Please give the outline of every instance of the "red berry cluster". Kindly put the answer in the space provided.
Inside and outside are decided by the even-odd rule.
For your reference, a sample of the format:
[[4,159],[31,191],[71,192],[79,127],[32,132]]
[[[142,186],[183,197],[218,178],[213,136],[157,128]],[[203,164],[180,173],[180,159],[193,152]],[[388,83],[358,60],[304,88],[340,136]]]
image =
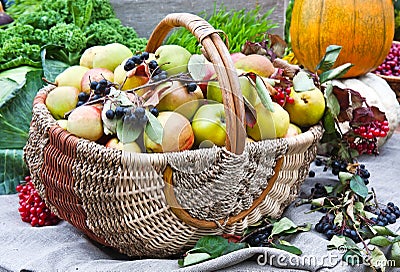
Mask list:
[[374,73],[381,75],[390,76],[400,76],[400,44],[398,43],[392,43],[390,50],[383,63],[374,70]]
[[353,128],[353,133],[354,131],[355,136],[347,139],[350,145],[350,148],[357,150],[360,155],[365,153],[366,154],[378,154],[377,147],[377,137],[386,137],[389,130],[389,124],[387,120],[382,121],[376,121],[372,122],[367,125],[363,125]]
[[61,220],[55,214],[51,212],[49,208],[47,208],[45,203],[39,195],[34,186],[29,175],[25,179],[26,184],[24,185],[21,184],[16,187],[16,191],[18,192],[19,202],[19,211],[22,221],[29,223],[34,227],[37,226],[48,226],[57,224]]
[[291,87],[289,86],[285,87],[277,86],[275,88],[277,92],[277,93],[272,96],[272,100],[277,103],[281,106],[283,106],[287,103],[292,104],[294,103],[294,98],[290,96],[291,91]]

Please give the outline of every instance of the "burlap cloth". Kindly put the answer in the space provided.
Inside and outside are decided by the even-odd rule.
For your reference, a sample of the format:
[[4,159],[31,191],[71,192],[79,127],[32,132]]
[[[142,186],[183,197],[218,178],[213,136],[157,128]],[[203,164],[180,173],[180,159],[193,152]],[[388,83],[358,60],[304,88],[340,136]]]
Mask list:
[[[252,248],[240,250],[213,260],[185,268],[179,268],[176,259],[151,259],[133,260],[90,241],[76,229],[64,221],[57,226],[38,228],[33,228],[20,220],[18,212],[18,199],[17,195],[0,196],[0,272],[9,271],[134,271],[258,271],[370,271],[364,266],[351,267],[340,261],[342,255],[337,251],[327,251],[327,242],[322,235],[313,230],[309,232],[295,235],[288,237],[289,241],[301,249],[304,253],[299,257],[279,250],[266,248]],[[362,156],[359,161],[364,162],[371,173],[371,185],[376,190],[379,201],[383,203],[393,201],[396,205],[400,205],[399,188],[400,134],[396,132],[383,147],[378,157]],[[287,208],[284,215],[298,224],[318,222],[322,214],[317,212],[306,214],[309,209],[309,204],[298,207],[292,205]],[[316,170],[316,178],[307,178],[301,189],[307,195],[316,182],[332,184],[336,181],[335,177],[328,172],[323,172],[322,168],[312,165],[311,169]],[[400,220],[389,228],[400,231]],[[400,268],[387,268],[387,271],[400,271]]]

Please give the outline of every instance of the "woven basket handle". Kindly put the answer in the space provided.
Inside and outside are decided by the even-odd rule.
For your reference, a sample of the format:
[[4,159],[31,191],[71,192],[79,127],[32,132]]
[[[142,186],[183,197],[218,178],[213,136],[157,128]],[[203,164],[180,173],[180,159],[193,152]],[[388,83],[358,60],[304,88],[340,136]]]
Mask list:
[[229,52],[225,44],[217,32],[210,24],[200,17],[189,13],[173,13],[166,16],[156,27],[153,31],[149,39],[146,49],[147,52],[154,53],[161,44],[169,32],[176,27],[184,27],[190,31],[197,39],[203,47],[207,58],[213,63],[222,92],[223,101],[225,110],[226,120],[226,128],[227,132],[226,145],[227,150],[240,155],[244,150],[246,134],[244,116],[244,104],[237,73]]

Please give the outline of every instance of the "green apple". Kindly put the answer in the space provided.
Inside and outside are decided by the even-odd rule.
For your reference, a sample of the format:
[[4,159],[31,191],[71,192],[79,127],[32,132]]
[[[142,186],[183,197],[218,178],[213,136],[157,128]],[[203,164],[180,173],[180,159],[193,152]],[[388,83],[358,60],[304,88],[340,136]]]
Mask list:
[[52,91],[50,91],[46,98],[45,105],[56,120],[64,118],[65,113],[75,109],[78,101],[78,96],[80,92],[77,88],[70,86],[62,86],[54,88]]
[[[250,104],[254,106],[256,102],[258,95],[254,85],[249,81],[252,80],[246,77],[242,76],[240,77],[239,78],[239,83],[241,87],[242,95],[247,99]],[[222,92],[219,85],[219,82],[215,81],[212,81],[208,83],[207,88],[207,99],[216,101],[220,103],[222,103],[223,102],[222,97]]]
[[286,135],[289,127],[290,121],[289,114],[278,104],[273,101],[274,111],[272,112],[265,108],[262,103],[259,103],[254,107],[256,112],[256,124],[252,128],[247,125],[247,133],[253,140],[258,141],[268,139],[282,138]]
[[325,110],[325,99],[323,94],[320,89],[316,88],[309,91],[297,92],[292,88],[291,95],[294,99],[294,104],[285,103],[285,108],[289,114],[291,122],[301,127],[308,127],[314,125],[319,122],[322,118],[324,114]]
[[155,143],[144,132],[144,144],[148,152],[175,152],[190,149],[194,142],[194,136],[192,128],[188,119],[182,115],[176,112],[170,111],[163,111],[165,112],[160,112],[157,118],[160,122],[163,128],[163,133],[162,140],[161,144]]
[[101,115],[102,110],[98,107],[94,105],[85,105],[78,107],[74,110],[71,113],[68,117],[67,127],[67,131],[76,136],[84,138],[89,140],[96,141],[100,139],[103,135],[103,125]]
[[161,96],[158,105],[155,107],[160,111],[175,111],[183,115],[190,120],[200,106],[201,102],[203,98],[203,93],[198,85],[196,90],[192,92],[188,91],[188,89],[186,85],[179,81],[173,81],[172,83],[168,82],[163,83],[157,86],[156,90],[159,90],[163,88],[168,88]]
[[112,43],[104,46],[96,51],[93,58],[93,68],[104,68],[109,70],[114,71],[117,66],[123,61],[127,58],[134,56],[130,49],[126,46],[122,44],[118,43]]
[[195,114],[192,121],[192,128],[194,133],[195,139],[195,145],[198,147],[209,147],[213,145],[221,146],[225,146],[226,138],[226,127],[224,105],[220,103],[213,104],[207,104],[200,107]]
[[56,86],[72,86],[80,90],[81,90],[81,80],[83,76],[89,69],[89,68],[82,66],[78,65],[74,65],[69,67],[58,75],[55,79],[55,82]]
[[169,76],[174,75],[181,73],[188,73],[188,64],[191,54],[188,50],[181,46],[177,45],[161,45],[155,52],[155,57],[157,62],[161,69],[166,71]]

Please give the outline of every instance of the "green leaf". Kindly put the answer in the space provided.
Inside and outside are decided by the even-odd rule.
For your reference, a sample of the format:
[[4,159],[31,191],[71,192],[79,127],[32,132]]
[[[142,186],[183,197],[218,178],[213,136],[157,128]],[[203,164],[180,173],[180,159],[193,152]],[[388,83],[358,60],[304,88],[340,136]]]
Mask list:
[[384,236],[376,236],[371,238],[370,243],[371,244],[378,246],[384,247],[388,246],[392,244],[392,241],[386,237]]
[[44,76],[48,82],[54,82],[57,75],[61,73],[70,66],[69,61],[69,56],[65,54],[63,50],[64,48],[60,46],[51,45],[47,45],[43,47],[41,53],[41,57]]
[[333,116],[336,117],[339,115],[340,111],[340,106],[339,102],[337,98],[333,93],[333,85],[328,83],[325,89],[325,93],[324,95],[326,99],[326,102],[327,106],[330,110]]
[[342,46],[334,45],[330,45],[326,48],[326,52],[324,56],[316,68],[317,71],[320,70],[324,72],[324,71],[328,71],[333,66],[337,59],[342,48]]
[[247,245],[244,243],[232,243],[228,241],[228,240],[221,236],[215,235],[204,236],[200,238],[193,249],[188,252],[191,253],[206,253],[210,255],[210,258],[216,258],[222,255],[241,249]]
[[374,247],[374,248],[371,253],[371,262],[374,267],[374,268],[378,268],[382,269],[379,271],[385,272],[385,268],[387,263],[387,259],[383,252],[377,247]]
[[273,102],[270,96],[269,92],[266,87],[262,79],[258,76],[256,76],[256,89],[259,97],[261,101],[265,108],[271,112],[274,112],[274,109]]
[[350,186],[351,190],[361,197],[366,198],[368,195],[368,189],[363,180],[359,175],[355,175],[351,178],[350,182]]
[[295,246],[294,246],[288,242],[283,240],[280,240],[279,243],[271,243],[272,246],[278,249],[280,249],[296,255],[301,255],[302,253],[302,251],[298,248]]
[[[6,70],[0,73],[0,79],[10,79],[14,81],[19,85],[21,84],[25,84],[26,78],[26,74],[30,71],[37,70],[41,70],[39,69],[34,67],[28,66],[22,66],[15,68]],[[0,101],[4,100],[3,99],[4,92],[4,87],[3,87],[2,91],[0,94]],[[4,86],[5,86],[2,82],[1,86]]]
[[363,263],[363,257],[360,251],[361,250],[349,250],[343,255],[342,260],[344,261],[351,265],[358,265]]
[[335,235],[334,235],[327,246],[328,250],[337,249],[341,248],[347,243],[345,237],[339,237]]
[[0,195],[16,193],[15,188],[24,178],[29,173],[25,163],[23,159],[23,149],[0,149]]
[[202,252],[200,253],[189,253],[184,257],[183,261],[178,262],[178,264],[182,267],[183,267],[199,263],[206,260],[211,259],[211,256],[207,253]]
[[320,83],[322,84],[330,80],[334,79],[339,78],[345,74],[353,65],[354,64],[347,63],[340,66],[339,66],[332,70],[326,71],[320,74],[319,79],[320,77]]
[[323,119],[323,124],[325,131],[326,134],[330,134],[335,135],[336,133],[335,121],[335,117],[333,116],[332,111],[328,108],[325,112]]
[[125,115],[124,118],[119,119],[117,123],[117,138],[123,143],[130,143],[136,140],[140,135],[143,131],[143,127],[140,126],[136,121],[135,117],[132,115]]
[[2,89],[2,90],[0,93],[0,108],[9,100],[14,96],[15,96],[16,91],[20,88],[20,86],[17,82],[12,79],[8,78],[1,78],[0,81],[0,85]]
[[9,94],[5,100],[1,101],[0,114],[0,149],[21,149],[25,146],[28,136],[32,114],[32,106],[33,100],[39,90],[43,85],[41,78],[42,76],[42,70],[35,71],[27,72],[25,85],[21,88],[15,89]]
[[340,171],[342,172],[339,172],[338,176],[341,183],[346,183],[347,181],[352,179],[354,175],[352,173],[346,172]]
[[400,267],[400,242],[397,242],[392,245],[392,246],[390,254],[390,259],[395,261],[395,267]]
[[312,77],[311,79],[306,72],[302,71],[299,71],[293,78],[293,87],[296,92],[301,92],[310,91],[316,88],[315,87]]
[[388,228],[387,227],[379,226],[373,226],[372,228],[376,231],[378,235],[386,236],[397,237],[398,235]]
[[273,228],[271,232],[271,236],[284,233],[284,232],[289,230],[293,228],[297,228],[297,225],[291,221],[291,220],[286,217],[283,217],[278,221],[273,224]]
[[148,118],[149,121],[147,123],[145,127],[145,132],[148,137],[154,142],[158,144],[160,144],[162,143],[163,133],[163,128],[161,124],[157,118],[147,110],[146,109],[146,114]]

